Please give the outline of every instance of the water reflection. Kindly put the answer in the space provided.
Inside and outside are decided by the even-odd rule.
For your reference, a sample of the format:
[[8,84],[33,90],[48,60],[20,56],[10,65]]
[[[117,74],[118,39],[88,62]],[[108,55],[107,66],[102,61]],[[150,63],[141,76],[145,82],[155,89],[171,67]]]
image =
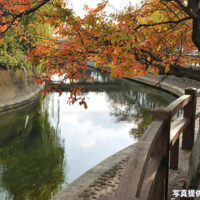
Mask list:
[[[9,199],[20,200],[31,199],[40,200],[38,199],[48,200],[59,191],[64,179],[64,153],[63,144],[60,140],[59,136],[59,132],[52,127],[48,120],[48,111],[34,105],[34,108],[30,110],[24,109],[17,112],[5,115],[0,117],[1,122],[0,129],[0,187],[0,200]],[[27,123],[27,116],[29,116],[29,119]],[[26,128],[24,128],[26,124]]]
[[85,75],[94,77],[94,84],[91,85],[89,79],[79,79],[79,84],[84,85],[86,89],[85,95],[88,106],[87,111],[77,104],[73,106],[67,105],[68,94],[63,94],[60,98],[57,93],[49,94],[41,103],[34,105],[0,116],[0,199],[17,200],[49,200],[63,187],[80,176],[86,171],[101,161],[118,151],[137,141],[137,140],[151,121],[152,109],[157,106],[164,106],[175,99],[173,96],[146,86],[139,84],[116,79],[110,80],[108,76],[99,72],[92,70],[88,70]]
[[140,138],[152,120],[152,111],[156,108],[154,107],[166,106],[175,99],[175,97],[162,91],[159,91],[153,88],[143,85],[136,83],[131,83],[124,80],[119,81],[123,83],[127,86],[122,88],[117,92],[106,92],[108,98],[108,102],[110,102],[110,115],[113,116],[116,122],[129,122],[137,125],[128,132],[136,138]]

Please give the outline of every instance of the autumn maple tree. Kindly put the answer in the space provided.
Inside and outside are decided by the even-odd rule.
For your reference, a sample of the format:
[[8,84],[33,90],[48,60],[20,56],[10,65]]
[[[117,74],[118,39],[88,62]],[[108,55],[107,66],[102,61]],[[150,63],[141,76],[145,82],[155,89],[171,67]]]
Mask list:
[[[54,74],[58,74],[63,77],[60,84],[64,84],[64,80],[69,79],[72,84],[71,91],[71,96],[72,103],[79,99],[81,104],[85,104],[85,100],[76,97],[82,93],[82,88],[78,87],[74,84],[79,77],[83,76],[87,66],[87,59],[95,61],[96,65],[102,67],[105,63],[111,76],[120,76],[118,77],[131,76],[146,75],[150,72],[159,73],[171,74],[185,66],[190,65],[199,61],[199,55],[194,55],[192,50],[200,50],[200,0],[145,0],[136,6],[128,6],[122,11],[111,14],[107,14],[103,9],[108,5],[108,1],[101,1],[94,10],[84,6],[87,13],[83,19],[75,15],[72,10],[68,9],[66,2],[59,0],[27,0],[0,0],[0,4],[1,8],[0,13],[1,17],[0,22],[0,33],[2,38],[8,29],[12,26],[18,27],[23,16],[28,15],[42,8],[41,12],[37,13],[39,16],[38,23],[50,23],[54,28],[54,37],[45,38],[40,42],[33,44],[27,56],[31,62],[38,63],[44,67],[45,75],[41,76],[35,80],[39,83],[45,83],[46,87],[45,91],[53,91],[49,84],[50,76]],[[49,2],[53,3],[51,11],[44,6]],[[60,90],[58,84],[53,90]],[[37,26],[37,23],[32,25]]]

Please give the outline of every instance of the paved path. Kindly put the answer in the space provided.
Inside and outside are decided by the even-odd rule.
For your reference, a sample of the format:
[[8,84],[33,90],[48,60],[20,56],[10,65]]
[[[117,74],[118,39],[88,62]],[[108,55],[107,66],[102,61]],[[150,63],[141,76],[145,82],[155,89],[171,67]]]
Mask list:
[[[186,184],[188,173],[189,166],[189,162],[191,151],[186,150],[182,150],[181,147],[181,142],[180,140],[179,158],[179,169],[177,170],[169,170],[169,199],[171,200],[175,200],[175,198],[173,198],[173,189],[184,189]],[[195,139],[197,135],[199,130],[199,120],[197,119],[195,123]],[[197,101],[197,109],[200,109],[200,98],[198,98]],[[181,198],[176,198],[176,200],[178,200]]]

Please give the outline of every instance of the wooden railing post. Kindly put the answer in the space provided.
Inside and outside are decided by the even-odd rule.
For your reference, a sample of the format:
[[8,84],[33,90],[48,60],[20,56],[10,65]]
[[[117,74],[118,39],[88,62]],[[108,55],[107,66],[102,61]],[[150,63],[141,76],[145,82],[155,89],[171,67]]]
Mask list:
[[171,146],[170,151],[170,169],[172,169],[177,170],[178,168],[179,151],[179,140],[178,138],[173,146]]
[[156,193],[161,197],[158,199],[163,199],[167,200],[168,198],[168,174],[169,166],[168,168],[169,162],[169,154],[170,136],[170,128],[171,116],[171,112],[169,109],[165,108],[158,108],[153,111],[153,120],[165,120],[165,127],[161,135],[157,140],[155,151],[155,153],[161,153],[163,156],[163,165],[161,171],[162,173],[159,177],[160,183],[158,183],[158,188],[156,188],[157,192]]
[[182,149],[189,150],[191,150],[193,146],[194,142],[195,124],[196,105],[197,93],[197,89],[193,88],[188,88],[185,90],[185,94],[190,95],[192,96],[192,100],[184,107],[184,117],[190,119],[190,124],[183,132],[182,145]]

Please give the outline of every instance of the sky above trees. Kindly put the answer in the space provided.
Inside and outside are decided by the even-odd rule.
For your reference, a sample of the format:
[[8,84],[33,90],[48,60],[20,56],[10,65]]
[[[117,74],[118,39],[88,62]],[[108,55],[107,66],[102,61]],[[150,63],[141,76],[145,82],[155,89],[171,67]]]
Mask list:
[[[89,8],[94,8],[98,5],[96,4],[103,2],[100,0],[68,0],[68,6],[66,7],[72,8],[76,14],[77,15],[81,16],[79,17],[84,17],[84,13],[85,15],[86,13],[84,9],[84,5],[88,5]],[[131,4],[132,5],[133,5],[137,4],[141,2],[141,0],[109,0],[107,5],[105,9],[105,11],[109,13],[113,12],[122,11],[124,8],[125,7]]]

